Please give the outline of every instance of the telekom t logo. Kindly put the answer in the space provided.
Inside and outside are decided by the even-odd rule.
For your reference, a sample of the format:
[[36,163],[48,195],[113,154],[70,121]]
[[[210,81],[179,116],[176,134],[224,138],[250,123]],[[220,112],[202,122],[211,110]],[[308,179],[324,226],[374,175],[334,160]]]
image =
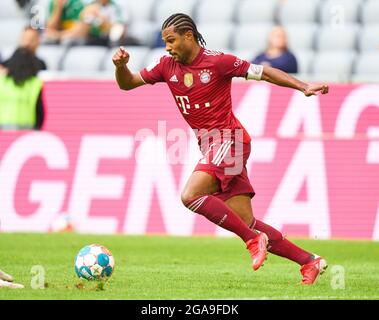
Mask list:
[[[188,96],[175,96],[176,99],[178,103],[179,108],[181,108],[184,115],[185,114],[189,114],[188,110],[190,109],[190,104]],[[203,105],[206,107],[210,107],[211,106],[209,102],[207,102]],[[195,104],[194,107],[195,109],[199,109],[200,107],[200,105],[199,104]]]

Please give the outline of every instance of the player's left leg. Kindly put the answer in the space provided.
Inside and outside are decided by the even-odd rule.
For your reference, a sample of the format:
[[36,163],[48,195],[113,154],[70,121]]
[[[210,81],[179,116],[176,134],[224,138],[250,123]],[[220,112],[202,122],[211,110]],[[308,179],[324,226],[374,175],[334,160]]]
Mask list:
[[256,230],[263,232],[269,237],[269,244],[268,251],[274,254],[291,260],[297,263],[301,266],[300,270],[303,276],[302,284],[311,284],[315,282],[319,274],[322,274],[325,270],[327,266],[326,261],[322,258],[317,256],[302,249],[283,237],[282,233],[269,225],[261,221],[254,218],[250,195],[244,194],[240,194],[232,197],[225,201],[226,205],[231,208],[234,212],[238,214],[245,223]]
[[241,195],[237,195],[225,201],[228,206],[241,217],[241,219],[253,229],[266,233],[269,239],[269,252],[289,259],[296,262],[300,265],[304,265],[313,260],[313,255],[299,248],[283,237],[282,233],[261,221],[254,218],[250,195]]
[[226,205],[239,215],[242,220],[250,227],[255,220],[252,209],[251,202],[251,196],[248,194],[241,194],[233,196],[225,201]]

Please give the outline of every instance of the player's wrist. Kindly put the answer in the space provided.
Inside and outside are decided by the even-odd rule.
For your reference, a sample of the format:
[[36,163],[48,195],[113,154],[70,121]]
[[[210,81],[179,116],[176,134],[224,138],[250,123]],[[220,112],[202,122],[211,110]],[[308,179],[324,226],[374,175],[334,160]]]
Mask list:
[[121,64],[117,64],[115,65],[116,69],[121,70],[125,70],[126,68],[126,63],[119,63]]
[[308,89],[309,85],[305,83],[303,83],[299,85],[298,90],[304,93],[306,93]]

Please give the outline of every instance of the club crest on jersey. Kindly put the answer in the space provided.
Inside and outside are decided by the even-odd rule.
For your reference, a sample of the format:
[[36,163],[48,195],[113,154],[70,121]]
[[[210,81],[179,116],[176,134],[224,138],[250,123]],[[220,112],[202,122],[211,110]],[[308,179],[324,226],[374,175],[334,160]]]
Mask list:
[[205,69],[203,70],[198,74],[200,77],[200,81],[205,84],[210,82],[211,78],[212,72],[210,72],[210,70]]
[[192,73],[186,73],[184,76],[184,82],[185,86],[189,88],[190,87],[192,86],[193,82],[193,77]]

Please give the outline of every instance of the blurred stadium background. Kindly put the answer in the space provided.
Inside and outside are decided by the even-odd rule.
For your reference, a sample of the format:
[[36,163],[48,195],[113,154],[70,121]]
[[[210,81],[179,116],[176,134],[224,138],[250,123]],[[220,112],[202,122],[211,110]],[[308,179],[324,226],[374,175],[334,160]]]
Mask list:
[[[210,48],[234,54],[249,61],[265,49],[271,28],[280,23],[287,32],[290,50],[296,55],[299,68],[297,77],[305,81],[326,82],[330,85],[330,94],[306,98],[302,93],[266,83],[236,79],[232,88],[234,112],[253,138],[252,151],[247,167],[253,185],[257,193],[253,201],[255,216],[275,226],[288,237],[302,237],[294,242],[326,258],[331,266],[315,287],[306,288],[295,285],[301,280],[297,265],[271,255],[263,270],[252,274],[249,258],[239,240],[186,209],[180,201],[180,193],[200,156],[193,134],[178,111],[166,84],[144,86],[130,92],[120,91],[114,79],[114,69],[111,58],[117,47],[112,45],[53,44],[41,43],[36,55],[47,63],[47,69],[37,75],[43,80],[44,122],[41,130],[33,131],[7,127],[0,131],[0,268],[12,274],[26,289],[19,291],[0,290],[0,299],[294,299],[378,299],[378,274],[379,214],[379,0],[117,0],[134,43],[125,46],[131,55],[130,68],[136,72],[166,52],[156,45],[162,23],[171,13],[184,12],[193,17]],[[19,44],[21,33],[26,26],[37,26],[43,41],[50,0],[0,0],[0,55],[3,62],[9,58]],[[95,242],[108,246],[116,258],[116,272],[105,294],[92,290],[79,290],[72,260],[82,246]],[[46,290],[32,290],[30,266],[43,266],[46,270]],[[175,154],[176,143],[184,136],[187,148]],[[216,239],[203,236],[223,236]]]
[[[289,47],[295,54],[299,63],[299,75],[304,80],[342,82],[377,82],[379,71],[379,3],[375,0],[268,0],[264,1],[252,0],[138,0],[118,0],[129,28],[129,32],[138,39],[141,45],[128,47],[132,55],[131,68],[138,70],[165,52],[162,48],[154,48],[155,39],[162,23],[170,14],[179,11],[190,14],[194,18],[205,38],[209,48],[236,54],[242,58],[250,60],[266,46],[268,34],[274,24],[280,24],[285,27],[289,38]],[[102,78],[113,77],[113,65],[110,58],[116,48],[79,46],[67,48],[61,46],[41,45],[37,54],[47,62],[49,76],[58,77],[64,74],[71,77],[90,77],[97,76]],[[37,13],[40,25],[48,17],[48,0],[33,0],[21,10],[14,0],[3,0],[0,5],[0,52],[4,60],[8,58],[17,45],[21,31],[25,25],[30,25],[30,21]]]
[[[127,20],[130,33],[141,45],[126,46],[131,55],[130,66],[136,72],[164,53],[164,48],[153,46],[163,20],[172,13],[180,11],[193,16],[210,49],[222,50],[249,60],[265,48],[269,32],[274,24],[282,24],[288,33],[290,49],[295,53],[299,63],[299,78],[308,81],[326,81],[331,84],[330,95],[323,97],[306,98],[291,90],[255,82],[237,83],[232,87],[235,111],[255,140],[249,169],[257,194],[255,199],[256,215],[274,224],[288,234],[320,239],[333,238],[379,239],[379,108],[379,0],[118,0]],[[43,130],[39,133],[6,131],[0,133],[0,214],[2,231],[33,231],[46,232],[70,219],[75,222],[75,229],[80,232],[141,234],[154,233],[181,235],[224,233],[189,213],[180,203],[180,188],[198,160],[198,153],[188,157],[188,163],[168,165],[152,161],[161,153],[165,154],[166,148],[159,139],[141,142],[134,139],[139,129],[147,128],[158,134],[160,121],[166,121],[166,129],[180,128],[192,135],[179,115],[166,85],[146,86],[129,93],[120,91],[114,81],[114,70],[111,58],[117,47],[72,45],[50,45],[41,43],[36,54],[47,62],[47,69],[38,75],[45,80],[44,95],[46,116]],[[37,19],[40,25],[46,21],[48,0],[31,1],[22,10],[14,0],[1,0],[0,5],[0,53],[3,60],[8,58],[17,46],[22,29]],[[191,151],[197,147],[191,139]]]

